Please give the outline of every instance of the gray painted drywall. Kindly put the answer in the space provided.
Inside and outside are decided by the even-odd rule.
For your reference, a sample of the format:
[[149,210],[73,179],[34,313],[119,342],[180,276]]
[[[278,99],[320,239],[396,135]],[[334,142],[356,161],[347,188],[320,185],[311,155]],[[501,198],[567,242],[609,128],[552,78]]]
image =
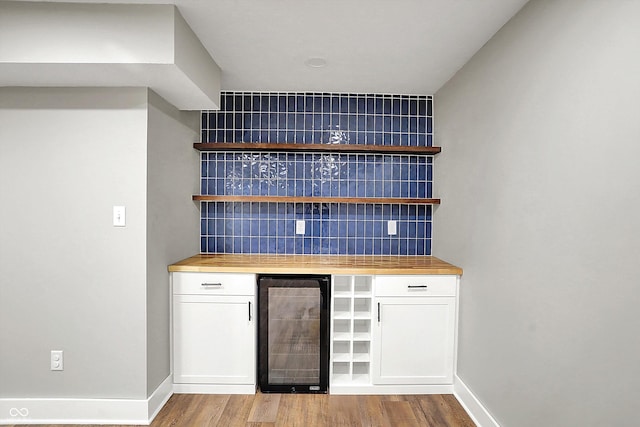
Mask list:
[[443,203],[435,210],[434,254],[464,268],[461,290],[458,374],[503,427],[637,425],[637,403],[640,399],[640,315],[640,244],[640,166],[640,2],[592,0],[532,0],[435,95],[437,141],[444,149],[437,159],[434,181]]
[[[35,88],[0,88],[0,298],[0,397],[25,398],[33,397],[146,398],[146,290],[145,286],[147,89]],[[112,205],[127,205],[127,226],[119,229],[112,226]],[[64,350],[65,368],[63,372],[51,372],[49,364],[50,350]]]
[[151,394],[170,373],[170,328],[169,309],[170,299],[168,265],[199,252],[199,205],[190,200],[190,195],[199,193],[199,155],[191,146],[198,138],[200,114],[196,112],[180,112],[152,91],[149,91],[147,163],[147,322],[147,394]]
[[[167,265],[198,252],[198,206],[189,199],[198,187],[198,156],[190,144],[197,139],[199,113],[179,111],[148,89],[42,88],[2,88],[0,94],[0,241],[0,397],[16,398],[43,397],[145,399],[170,375],[169,280]],[[49,371],[49,350],[64,350],[65,368],[62,372]],[[112,227],[112,205],[126,205],[127,227]]]

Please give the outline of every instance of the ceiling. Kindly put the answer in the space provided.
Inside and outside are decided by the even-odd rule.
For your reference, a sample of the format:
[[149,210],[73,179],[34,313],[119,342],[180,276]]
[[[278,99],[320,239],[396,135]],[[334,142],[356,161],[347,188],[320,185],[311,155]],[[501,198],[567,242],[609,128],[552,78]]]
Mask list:
[[[222,89],[245,91],[305,91],[416,94],[433,94],[447,81],[525,4],[528,0],[175,0],[171,1],[153,0],[84,0],[85,3],[175,3],[185,19],[222,70]],[[326,67],[314,68],[304,64],[310,58],[326,59]]]

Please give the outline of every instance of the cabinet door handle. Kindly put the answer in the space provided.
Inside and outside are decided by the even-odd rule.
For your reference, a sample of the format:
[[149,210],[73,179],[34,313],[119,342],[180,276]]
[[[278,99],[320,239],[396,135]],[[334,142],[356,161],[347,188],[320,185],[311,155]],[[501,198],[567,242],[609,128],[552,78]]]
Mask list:
[[380,323],[381,317],[381,309],[379,301],[377,304],[377,319],[378,323]]
[[206,287],[221,287],[222,285],[222,283],[201,283],[201,286]]
[[415,289],[419,288],[423,289],[427,289],[427,285],[408,285],[407,287],[410,289]]
[[248,313],[249,321],[253,320],[252,319],[251,300],[250,302],[249,300],[248,305]]

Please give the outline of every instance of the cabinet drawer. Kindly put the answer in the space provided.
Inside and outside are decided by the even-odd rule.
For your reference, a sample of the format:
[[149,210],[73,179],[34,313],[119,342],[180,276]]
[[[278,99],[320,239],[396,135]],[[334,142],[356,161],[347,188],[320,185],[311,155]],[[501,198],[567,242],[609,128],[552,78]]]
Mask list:
[[224,273],[203,273],[181,272],[172,273],[174,294],[195,294],[218,295],[255,295],[256,283],[256,278],[255,274]]
[[423,275],[419,276],[415,275],[392,275],[387,276],[375,276],[374,292],[375,296],[456,296],[456,276]]

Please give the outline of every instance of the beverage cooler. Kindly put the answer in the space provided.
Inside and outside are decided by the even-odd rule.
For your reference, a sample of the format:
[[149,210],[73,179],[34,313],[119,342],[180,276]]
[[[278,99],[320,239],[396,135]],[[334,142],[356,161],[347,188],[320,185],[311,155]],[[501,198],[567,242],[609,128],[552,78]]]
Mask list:
[[262,392],[295,393],[326,393],[328,388],[329,353],[328,326],[330,275],[259,275],[258,280],[258,303],[259,307],[258,328],[258,366],[259,386]]

